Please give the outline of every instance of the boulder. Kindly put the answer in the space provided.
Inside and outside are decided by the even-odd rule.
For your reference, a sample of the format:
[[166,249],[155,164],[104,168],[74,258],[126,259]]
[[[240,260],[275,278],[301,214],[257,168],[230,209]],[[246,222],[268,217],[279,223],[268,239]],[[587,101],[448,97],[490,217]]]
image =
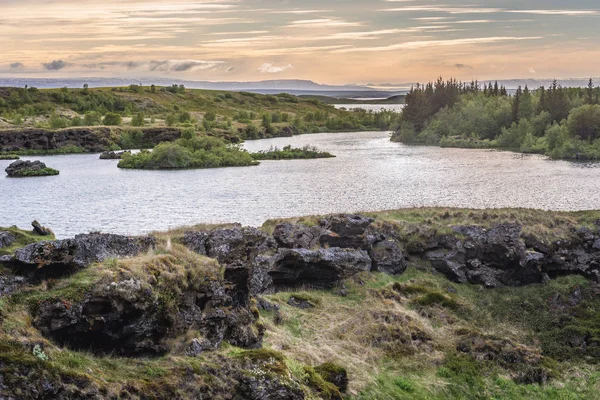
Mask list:
[[78,235],[71,239],[38,242],[24,247],[15,251],[15,254],[8,263],[20,274],[29,275],[35,279],[64,276],[86,267],[96,262],[100,262],[112,257],[130,257],[147,251],[155,245],[155,239],[151,237],[141,237],[137,238],[118,235],[93,233]]
[[311,249],[318,245],[320,238],[324,231],[319,226],[310,227],[303,225],[295,225],[288,223],[283,223],[276,226],[273,233],[273,236],[279,247],[288,248],[300,248]]
[[29,161],[17,160],[9,165],[5,170],[5,171],[9,177],[16,177],[39,176],[45,176],[58,175],[58,171],[47,167],[46,164],[39,161]]
[[397,275],[403,273],[406,269],[408,265],[399,243],[393,240],[384,240],[374,244],[369,251],[369,255],[372,261],[372,265],[373,271],[377,271],[393,275]]
[[50,229],[43,226],[36,220],[32,221],[33,232],[37,234],[37,235],[44,236],[52,235],[54,233]]
[[362,250],[330,248],[317,250],[297,249],[280,249],[272,261],[272,267],[268,273],[276,287],[295,287],[305,285],[316,287],[331,287],[337,282],[364,271],[370,271],[372,263],[367,252]]
[[326,231],[321,235],[320,240],[321,245],[332,247],[346,248],[367,249],[369,245],[367,231],[367,229],[374,220],[360,215],[337,215],[320,221],[321,227]]
[[8,231],[0,231],[0,249],[2,248],[11,246],[16,240],[17,239],[15,235]]

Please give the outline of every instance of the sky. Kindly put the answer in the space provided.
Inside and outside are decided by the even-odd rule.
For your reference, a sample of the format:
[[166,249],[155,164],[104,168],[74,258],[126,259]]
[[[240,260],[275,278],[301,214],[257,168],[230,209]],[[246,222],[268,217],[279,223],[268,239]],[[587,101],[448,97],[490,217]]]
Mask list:
[[93,0],[0,0],[0,76],[61,78],[66,77],[155,77],[192,80],[225,81],[248,81],[278,79],[306,79],[329,84],[377,84],[427,81],[441,75],[461,79],[562,78],[600,76],[600,0],[249,0]]

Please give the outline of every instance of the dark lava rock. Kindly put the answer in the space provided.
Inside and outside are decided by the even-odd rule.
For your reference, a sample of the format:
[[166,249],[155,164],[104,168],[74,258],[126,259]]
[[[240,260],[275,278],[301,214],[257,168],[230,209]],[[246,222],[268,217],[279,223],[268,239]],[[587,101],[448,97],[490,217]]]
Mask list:
[[126,154],[131,154],[131,151],[106,151],[102,153],[101,154],[99,158],[99,159],[104,160],[118,160],[122,159],[123,155]]
[[210,342],[210,341],[206,339],[193,338],[186,348],[185,354],[190,357],[196,357],[207,351],[214,350],[214,344]]
[[245,292],[253,294],[261,293],[269,287],[272,282],[267,272],[271,267],[271,256],[275,252],[276,246],[275,240],[265,233],[255,228],[236,226],[232,228],[218,229],[206,232],[184,232],[183,244],[195,252],[218,260],[226,269],[225,276],[227,280],[234,284],[236,293]]
[[29,161],[17,160],[9,165],[5,170],[9,178],[10,177],[16,177],[39,176],[46,176],[57,175],[58,171],[49,168],[43,163],[39,161]]
[[319,240],[323,232],[323,230],[319,227],[310,227],[303,225],[295,225],[288,223],[284,223],[276,226],[273,233],[273,236],[279,247],[288,248],[300,248],[311,249],[319,244]]
[[241,375],[238,385],[236,389],[238,394],[233,398],[236,400],[301,400],[305,399],[305,395],[299,386],[292,386],[269,375],[262,374],[258,375],[251,374]]
[[369,256],[371,257],[373,265],[373,271],[377,271],[393,275],[401,274],[405,271],[408,265],[401,248],[398,242],[391,240],[385,240],[380,242],[375,243],[369,251]]
[[0,231],[0,249],[6,247],[8,247],[13,244],[16,240],[16,236],[10,232],[8,231]]
[[26,281],[23,277],[10,275],[4,275],[0,277],[0,297],[12,294],[20,289],[25,285],[26,285]]
[[294,296],[290,296],[289,300],[288,300],[287,304],[293,307],[301,309],[310,309],[315,307],[313,303],[311,301]]
[[81,301],[49,300],[39,303],[34,312],[34,326],[46,337],[69,348],[88,350],[101,354],[112,353],[126,356],[159,355],[169,351],[169,340],[191,330],[197,330],[205,340],[194,344],[185,351],[197,353],[216,348],[221,342],[226,341],[235,346],[249,348],[261,347],[264,327],[254,325],[257,317],[246,307],[236,306],[226,290],[226,283],[218,277],[208,282],[203,287],[184,290],[173,299],[178,309],[171,310],[162,304],[160,293],[150,284],[132,278],[128,279],[98,284],[85,293]]
[[352,276],[359,272],[371,270],[371,260],[366,251],[336,248],[314,250],[300,249],[281,249],[272,261],[273,265],[269,273],[275,286],[291,287],[305,284],[316,287],[330,287],[338,281]]
[[53,234],[52,230],[48,228],[43,226],[36,220],[32,221],[33,232],[41,236],[47,236]]
[[114,257],[125,257],[134,256],[143,252],[147,251],[155,245],[155,239],[151,237],[143,237],[135,238],[117,235],[98,233],[78,235],[71,239],[38,242],[17,250],[10,263],[19,274],[30,275],[34,278],[60,277],[86,267],[93,263]]
[[327,231],[320,237],[320,243],[324,246],[347,248],[366,249],[369,245],[368,240],[367,229],[374,220],[360,215],[337,215],[320,221],[320,225]]

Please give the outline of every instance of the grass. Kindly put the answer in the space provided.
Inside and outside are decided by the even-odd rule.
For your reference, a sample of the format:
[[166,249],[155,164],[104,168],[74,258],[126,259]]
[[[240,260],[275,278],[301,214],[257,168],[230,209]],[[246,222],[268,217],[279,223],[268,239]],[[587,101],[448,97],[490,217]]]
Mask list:
[[17,160],[21,158],[18,155],[14,154],[0,154],[0,160]]
[[20,229],[15,226],[4,228],[0,227],[0,231],[6,231],[11,233],[16,239],[9,247],[0,248],[0,256],[5,255],[9,255],[13,254],[16,249],[23,247],[30,244],[45,240],[53,240],[56,238],[53,234],[45,236],[41,236],[32,231],[28,231]]
[[[7,298],[0,298],[0,361],[24,366],[50,375],[90,380],[106,388],[108,395],[129,388],[175,398],[179,390],[189,384],[220,389],[224,393],[231,389],[231,377],[240,375],[280,380],[291,387],[301,388],[308,399],[340,398],[339,388],[332,386],[331,377],[342,367],[348,372],[349,386],[343,398],[364,400],[427,399],[592,399],[600,398],[600,327],[598,286],[579,276],[560,277],[545,284],[487,289],[477,285],[451,283],[440,274],[433,274],[416,259],[402,275],[394,276],[378,273],[362,273],[344,282],[347,295],[342,297],[337,290],[314,290],[305,288],[266,295],[266,299],[280,307],[279,311],[260,311],[260,321],[266,328],[263,349],[245,350],[224,344],[217,351],[204,353],[198,359],[182,356],[183,343],[197,335],[193,330],[185,333],[165,356],[151,359],[128,359],[111,356],[99,356],[57,347],[42,337],[32,326],[31,307],[48,298],[69,300],[81,298],[82,293],[99,283],[118,279],[137,279],[150,286],[163,306],[177,313],[177,294],[184,290],[199,290],[212,280],[222,278],[223,270],[217,263],[187,250],[176,241],[184,229],[157,234],[158,249],[131,259],[109,259],[62,280],[44,283]],[[548,240],[570,234],[573,226],[594,226],[599,212],[552,213],[529,210],[501,210],[413,209],[378,213],[376,224],[384,224],[408,235],[415,229],[421,229],[413,236],[422,237],[429,232],[442,232],[452,224],[474,224],[486,227],[498,222],[525,221]],[[21,342],[39,344],[49,361],[38,360]],[[314,308],[300,309],[286,304],[291,297],[314,304]],[[41,239],[31,233],[17,230],[22,235],[20,243]],[[581,301],[575,305],[568,302],[575,290],[581,291]],[[586,337],[586,350],[572,341],[574,337]],[[548,377],[546,384],[528,383],[540,377],[540,372]],[[318,216],[300,219],[308,224],[316,223]],[[271,220],[264,228],[269,230],[275,222]]]

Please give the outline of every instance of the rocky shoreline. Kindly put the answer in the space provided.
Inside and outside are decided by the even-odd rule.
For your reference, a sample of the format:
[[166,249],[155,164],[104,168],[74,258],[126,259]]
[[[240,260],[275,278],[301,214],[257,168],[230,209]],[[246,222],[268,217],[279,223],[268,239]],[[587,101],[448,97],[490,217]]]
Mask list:
[[[33,328],[48,345],[76,351],[87,350],[100,357],[110,354],[134,358],[183,354],[188,357],[217,357],[214,352],[225,345],[246,349],[262,349],[266,329],[258,310],[280,310],[263,297],[290,290],[331,289],[345,297],[346,282],[369,273],[401,276],[410,265],[433,274],[441,274],[454,283],[480,285],[490,290],[544,283],[563,276],[578,275],[600,283],[600,218],[588,217],[582,225],[572,220],[548,222],[556,228],[552,234],[535,234],[522,223],[479,212],[477,224],[453,223],[466,217],[462,210],[438,215],[435,222],[402,224],[361,215],[337,215],[297,222],[287,221],[267,224],[261,229],[238,226],[182,230],[143,237],[130,237],[96,233],[80,235],[70,239],[30,243],[1,258],[0,298],[18,298],[28,305]],[[237,360],[216,374],[237,383],[227,390],[217,384],[205,389],[209,399],[220,390],[228,392],[222,398],[264,399],[305,399],[301,389],[285,384],[280,376],[249,377],[240,371],[263,366],[255,360]],[[60,373],[49,379],[35,374],[29,378],[43,386],[43,379],[53,382],[43,393],[61,398],[100,398],[103,385],[92,381],[80,382],[75,389]],[[25,381],[0,375],[0,395],[18,399],[18,393],[33,393],[23,385]],[[19,377],[25,373],[15,362],[0,356],[0,372],[10,370]],[[288,305],[309,310],[315,303],[298,296],[290,298]],[[14,245],[15,238],[0,229],[0,248]],[[468,352],[481,344],[478,335],[462,342]],[[584,335],[577,339],[589,349],[599,346],[593,337]],[[342,387],[328,382],[329,398],[339,398]],[[32,289],[49,282],[56,287],[41,295]],[[18,348],[28,349],[36,343],[11,343]],[[187,388],[180,398],[193,398],[193,389]]]

